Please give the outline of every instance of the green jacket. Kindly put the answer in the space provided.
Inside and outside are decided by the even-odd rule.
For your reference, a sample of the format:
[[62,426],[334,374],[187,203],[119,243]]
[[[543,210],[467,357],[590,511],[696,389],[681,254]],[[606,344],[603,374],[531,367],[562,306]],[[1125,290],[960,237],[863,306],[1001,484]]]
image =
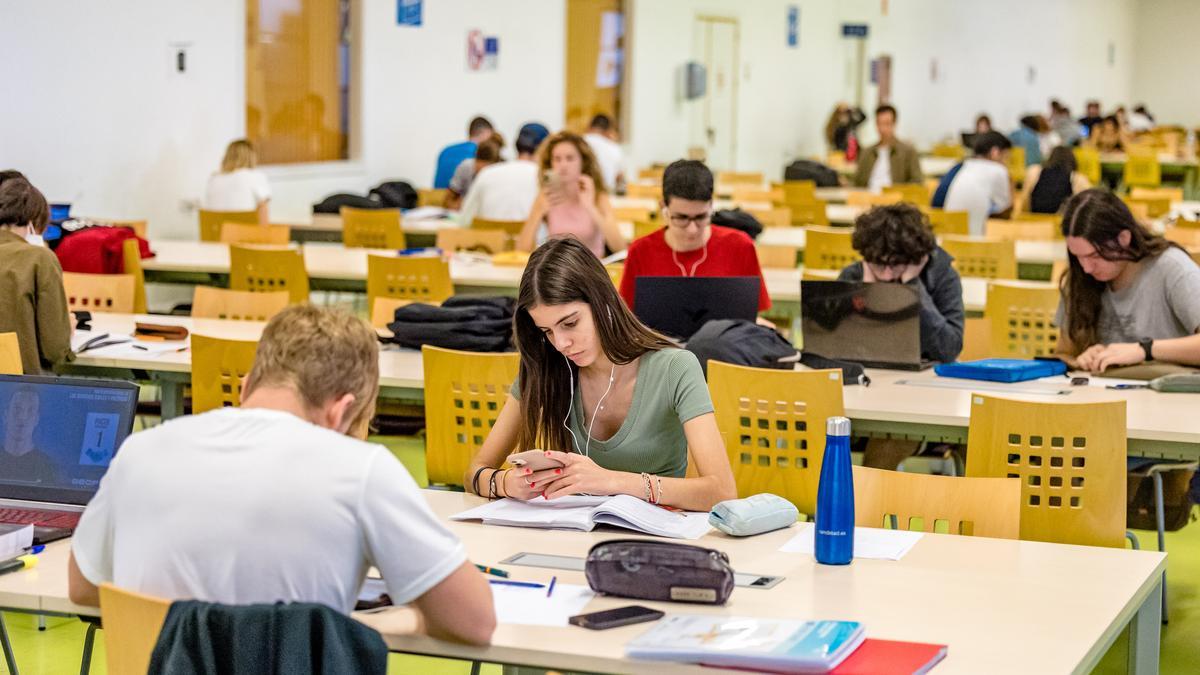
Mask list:
[[[897,140],[891,148],[890,159],[892,184],[921,183],[924,179],[920,166],[918,154],[913,146]],[[863,150],[859,158],[853,184],[859,187],[867,187],[874,166],[878,155],[879,144]]]

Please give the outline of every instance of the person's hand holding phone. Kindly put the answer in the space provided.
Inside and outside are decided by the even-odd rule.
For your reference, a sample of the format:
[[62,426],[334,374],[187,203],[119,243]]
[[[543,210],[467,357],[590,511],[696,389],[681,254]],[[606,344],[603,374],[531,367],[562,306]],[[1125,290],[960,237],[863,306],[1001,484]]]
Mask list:
[[579,177],[577,190],[581,201],[584,205],[591,205],[595,203],[596,191],[596,187],[593,178],[589,175],[584,174]]
[[543,191],[548,202],[553,206],[560,205],[568,201],[570,197],[567,193],[566,184],[558,174],[553,171],[546,171],[543,180]]
[[506,475],[505,484],[506,489],[511,488],[510,496],[517,499],[528,500],[542,495],[548,484],[561,475],[563,464],[560,460],[550,458],[544,450],[536,449],[513,454],[508,458],[514,468]]

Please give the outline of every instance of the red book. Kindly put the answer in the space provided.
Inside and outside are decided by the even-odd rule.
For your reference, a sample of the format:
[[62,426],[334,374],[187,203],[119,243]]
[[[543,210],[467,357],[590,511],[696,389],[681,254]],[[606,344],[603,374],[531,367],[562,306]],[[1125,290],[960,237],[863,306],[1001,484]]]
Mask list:
[[831,675],[920,675],[926,673],[946,656],[948,646],[907,642],[872,639],[867,639],[839,665],[831,671]]

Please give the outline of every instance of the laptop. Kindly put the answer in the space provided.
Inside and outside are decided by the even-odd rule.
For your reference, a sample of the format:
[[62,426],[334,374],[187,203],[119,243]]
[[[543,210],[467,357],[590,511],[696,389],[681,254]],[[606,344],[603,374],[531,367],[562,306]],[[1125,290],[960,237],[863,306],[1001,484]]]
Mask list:
[[866,367],[917,371],[930,367],[932,363],[921,358],[919,309],[920,301],[916,290],[904,284],[803,280],[801,284],[801,299],[803,351],[830,358],[858,363]]
[[754,321],[757,316],[761,283],[759,276],[721,277],[641,276],[636,279],[634,302],[634,313],[645,325],[668,336],[686,341],[708,321],[719,319],[741,319]]
[[132,430],[139,388],[131,382],[55,377],[0,375],[0,523],[35,525],[34,542],[40,544],[70,536],[77,524],[84,507],[94,495],[116,451]]

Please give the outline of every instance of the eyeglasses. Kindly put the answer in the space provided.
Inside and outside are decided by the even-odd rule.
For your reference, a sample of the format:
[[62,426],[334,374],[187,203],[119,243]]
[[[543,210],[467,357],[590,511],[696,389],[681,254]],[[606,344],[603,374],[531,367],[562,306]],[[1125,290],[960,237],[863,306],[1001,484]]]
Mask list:
[[680,214],[673,213],[666,209],[663,210],[667,215],[667,219],[670,225],[681,229],[685,229],[693,224],[701,228],[705,226],[710,222],[711,216],[711,211],[706,211],[702,213],[694,215]]
[[908,266],[908,263],[900,263],[888,264],[867,262],[866,264],[876,278],[884,279],[899,278]]

